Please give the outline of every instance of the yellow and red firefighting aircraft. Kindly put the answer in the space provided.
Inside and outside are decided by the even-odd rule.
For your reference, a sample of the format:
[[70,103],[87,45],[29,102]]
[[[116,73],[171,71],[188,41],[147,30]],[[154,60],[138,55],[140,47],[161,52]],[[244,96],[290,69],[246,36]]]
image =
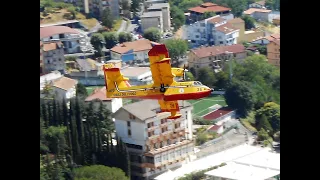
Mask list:
[[181,117],[179,110],[178,100],[186,100],[203,98],[211,94],[213,90],[197,81],[186,81],[178,82],[174,80],[174,77],[183,77],[185,80],[185,69],[179,68],[171,68],[171,58],[170,60],[166,46],[162,44],[160,45],[156,45],[148,52],[151,71],[153,80],[153,84],[135,86],[131,86],[128,82],[129,79],[125,77],[121,74],[119,69],[110,64],[105,64],[103,68],[105,77],[107,93],[108,98],[151,99],[155,99],[159,101],[161,112],[171,112],[171,116],[167,119],[175,119]]

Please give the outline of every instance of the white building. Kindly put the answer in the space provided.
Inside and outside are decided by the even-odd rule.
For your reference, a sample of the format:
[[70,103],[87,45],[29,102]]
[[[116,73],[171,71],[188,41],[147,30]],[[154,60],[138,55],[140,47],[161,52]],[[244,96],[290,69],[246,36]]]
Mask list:
[[189,40],[194,47],[197,47],[201,45],[207,45],[205,44],[218,46],[221,45],[228,45],[237,44],[237,39],[239,35],[239,29],[235,27],[231,24],[227,22],[228,21],[218,15],[213,17],[199,21],[198,21],[193,24],[188,25],[184,26],[183,39]]
[[182,115],[180,118],[173,120],[167,119],[171,114],[168,112],[160,112],[160,107],[157,100],[144,100],[124,106],[114,113],[116,133],[118,137],[122,139],[124,143],[126,143],[130,156],[131,164],[131,171],[132,179],[141,179],[148,180],[153,178],[163,172],[181,166],[183,162],[188,161],[193,152],[192,129],[192,118],[191,111],[193,108],[191,104],[185,101],[179,101],[180,111]]
[[66,77],[62,77],[58,79],[57,79],[52,82],[53,92],[55,96],[55,99],[60,100],[66,99],[67,100],[72,98],[76,96],[76,86],[78,82],[77,80],[71,79]]
[[230,120],[235,118],[236,115],[234,110],[231,109],[226,107],[225,107],[218,109],[203,116],[203,119],[206,120],[214,122],[217,125],[222,125]]
[[152,83],[153,79],[152,80],[152,75],[151,71],[149,67],[125,67],[121,69],[121,73],[126,77],[130,79],[129,80],[130,85],[134,86],[137,85],[148,84]]
[[75,29],[65,26],[50,26],[46,27],[40,28],[40,41],[44,42],[49,42],[53,40],[59,41],[60,40],[63,44],[64,49],[64,53],[67,54],[79,53],[81,52],[80,45],[81,42],[87,42],[87,38],[88,38],[85,34]]
[[154,28],[158,28],[160,31],[162,33],[164,29],[163,18],[163,13],[160,11],[153,11],[151,12],[144,12],[141,17],[140,15],[141,23],[141,27],[143,32],[149,28],[154,27]]
[[258,2],[254,2],[250,4],[249,3],[249,8],[254,8],[265,9],[265,1],[256,1]]
[[43,73],[48,73],[52,71],[59,71],[64,74],[66,69],[65,59],[64,54],[64,49],[63,44],[59,41],[50,41],[52,42],[47,42],[43,43],[42,47],[43,53],[42,52],[43,60]]
[[40,76],[40,91],[42,90],[45,85],[46,82],[50,84],[53,81],[62,77],[63,77],[61,73],[58,71],[53,71],[53,72]]
[[163,30],[165,31],[169,31],[171,27],[171,22],[170,11],[170,7],[169,3],[155,3],[153,4],[149,7],[147,8],[148,12],[161,11],[162,13]]
[[[107,98],[106,95],[106,89],[104,86],[103,88],[97,89],[95,89],[93,93],[86,98],[85,101],[87,103],[94,102],[94,105],[97,109],[99,106],[99,101],[95,101],[95,100],[99,100],[102,101],[102,102],[111,113],[114,113],[123,106],[123,102],[121,98]],[[113,119],[112,117],[113,121],[115,121],[114,117]]]

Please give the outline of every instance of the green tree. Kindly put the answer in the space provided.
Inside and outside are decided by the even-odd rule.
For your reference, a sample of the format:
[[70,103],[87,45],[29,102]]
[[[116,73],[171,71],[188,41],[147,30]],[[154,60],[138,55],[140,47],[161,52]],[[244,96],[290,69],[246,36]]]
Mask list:
[[83,84],[79,82],[76,87],[76,96],[84,98],[88,96],[88,93],[85,86]]
[[67,8],[67,11],[71,13],[71,19],[75,19],[76,17],[76,12],[77,14],[76,9],[74,6],[71,6]]
[[219,72],[215,74],[216,80],[214,84],[214,87],[218,89],[225,89],[228,85],[230,81],[229,76],[229,74],[223,71],[219,71]]
[[201,83],[210,87],[212,86],[214,81],[215,81],[215,76],[213,70],[207,67],[202,68],[198,69],[198,71],[197,80],[201,82]]
[[269,103],[265,103],[263,107],[258,110],[257,111],[256,115],[256,119],[258,119],[262,116],[266,116],[266,117],[271,125],[274,132],[276,132],[280,130],[280,105],[277,104],[273,102],[267,102]]
[[133,38],[131,34],[126,32],[120,32],[119,35],[119,43],[128,42],[132,41]]
[[104,39],[103,35],[99,33],[94,33],[94,35],[93,33],[90,41],[95,50],[96,50],[95,55],[99,57],[103,55],[102,50],[102,46],[103,48],[102,44],[105,42]]
[[202,133],[198,135],[196,139],[196,143],[197,145],[201,145],[205,143],[208,139],[207,134],[206,133]]
[[130,11],[134,13],[132,14],[135,16],[139,15],[137,14],[140,10],[140,6],[141,0],[132,0],[131,2]]
[[105,45],[107,49],[111,49],[112,48],[117,44],[118,44],[118,37],[117,33],[113,32],[103,32],[102,34],[104,38],[106,44]]
[[246,15],[244,15],[240,18],[244,20],[245,24],[245,29],[248,30],[254,28],[255,28],[255,21],[256,23],[255,19],[250,16]]
[[245,81],[240,81],[233,79],[233,80],[230,85],[226,88],[224,96],[226,101],[226,102],[230,108],[236,109],[240,116],[246,116],[249,111],[253,108],[255,101],[254,93],[253,93],[249,83]]
[[58,156],[60,155],[64,155],[65,151],[65,150],[67,147],[65,137],[66,128],[62,126],[54,127],[56,126],[50,126],[45,132],[46,141],[48,142],[49,151]]
[[143,37],[150,40],[150,41],[159,42],[161,38],[161,33],[159,29],[157,28],[152,27],[147,29],[146,29],[143,35]]
[[168,39],[170,40],[166,40],[164,43],[166,46],[169,52],[169,55],[172,60],[177,62],[181,56],[185,55],[187,50],[188,50],[188,44],[185,40],[179,39]]
[[101,22],[102,20],[102,25],[105,26],[110,29],[113,28],[114,23],[114,19],[112,17],[111,12],[109,8],[105,8],[102,13]]
[[44,99],[51,100],[52,100],[54,96],[53,92],[53,88],[51,84],[46,80],[45,81],[44,86],[42,90],[42,94],[44,95]]
[[274,136],[274,140],[278,142],[280,142],[280,131],[276,132],[273,136]]
[[258,131],[258,140],[261,141],[268,140],[269,138],[268,132],[263,128],[262,127],[260,131]]
[[100,165],[94,165],[90,166],[85,166],[78,168],[74,170],[75,174],[75,180],[128,180],[128,177],[126,177],[124,172],[120,169],[119,168],[111,167]]
[[192,73],[190,72],[185,72],[186,76],[186,80],[193,81],[194,81],[195,78],[194,77]]
[[216,15],[214,12],[205,12],[204,14],[203,12],[202,19],[206,19],[212,17]]
[[266,116],[264,115],[262,115],[256,119],[256,126],[258,130],[262,129],[262,128],[267,131],[269,135],[272,135],[273,134],[273,130]]
[[187,12],[189,8],[195,7],[203,3],[203,1],[201,0],[182,0],[184,1],[180,2],[178,6],[182,11]]
[[185,24],[186,20],[185,16],[183,11],[176,6],[174,5],[170,7],[170,15],[172,19],[172,23],[175,30],[178,30],[181,26]]

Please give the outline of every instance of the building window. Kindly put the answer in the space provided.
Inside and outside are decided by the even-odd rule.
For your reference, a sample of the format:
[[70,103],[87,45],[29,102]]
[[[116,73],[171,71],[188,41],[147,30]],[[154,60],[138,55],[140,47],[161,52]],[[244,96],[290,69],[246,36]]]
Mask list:
[[154,124],[155,123],[151,122],[147,124],[148,129],[149,128],[154,126]]
[[129,114],[129,118],[134,120],[135,118],[135,116],[131,114]]
[[220,44],[223,44],[223,41],[220,41]]
[[163,127],[165,128],[161,128],[162,132],[163,133],[167,131],[168,129],[168,127]]
[[161,124],[163,124],[167,122],[167,121],[166,117],[165,119],[161,119]]
[[211,56],[210,58],[209,56],[209,60],[212,60]]
[[196,35],[195,38],[199,38],[199,35]]
[[129,121],[127,121],[127,126],[130,127],[131,127],[131,122]]
[[148,132],[148,137],[150,137],[154,135],[154,131],[150,131],[152,132]]
[[170,139],[167,140],[167,145],[170,145]]
[[132,130],[128,129],[128,136],[131,136],[131,131]]

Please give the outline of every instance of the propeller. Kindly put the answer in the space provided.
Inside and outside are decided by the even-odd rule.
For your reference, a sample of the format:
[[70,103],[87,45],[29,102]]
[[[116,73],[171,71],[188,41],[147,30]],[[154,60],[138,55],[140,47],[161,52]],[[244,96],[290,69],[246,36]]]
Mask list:
[[188,69],[187,71],[186,67],[184,63],[183,70],[183,81],[187,80],[186,79],[186,72],[188,72]]

